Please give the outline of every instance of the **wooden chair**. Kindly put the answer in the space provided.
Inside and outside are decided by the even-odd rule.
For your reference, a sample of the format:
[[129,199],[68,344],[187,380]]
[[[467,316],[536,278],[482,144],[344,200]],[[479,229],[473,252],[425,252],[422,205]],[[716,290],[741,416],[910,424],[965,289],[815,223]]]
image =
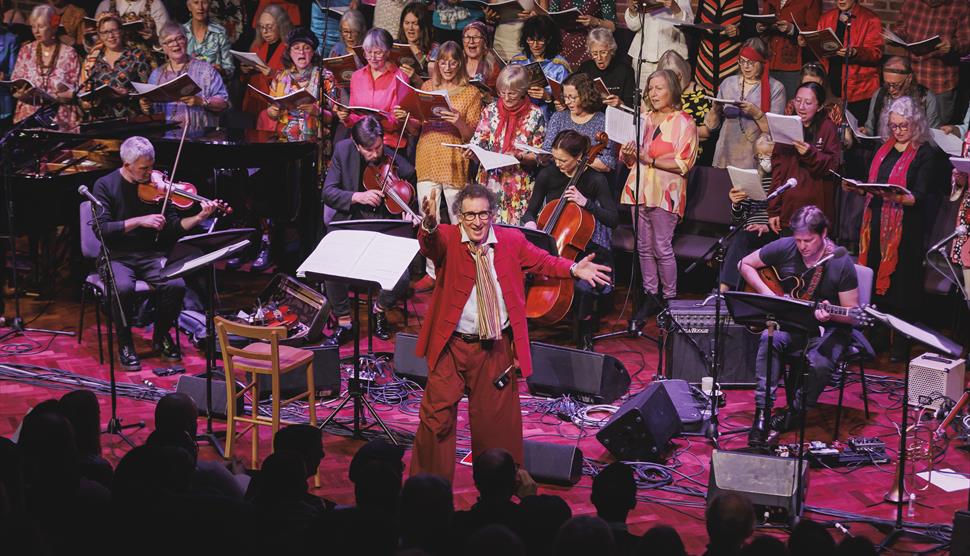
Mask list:
[[[279,429],[281,423],[292,424],[297,423],[280,420],[280,409],[282,405],[306,398],[309,405],[309,420],[311,425],[316,426],[315,390],[313,370],[313,351],[281,345],[280,340],[285,338],[287,333],[285,327],[259,327],[232,322],[220,317],[215,317],[215,324],[225,369],[227,397],[227,430],[225,450],[226,457],[231,457],[233,444],[237,434],[236,422],[245,423],[249,426],[237,433],[241,435],[252,429],[252,466],[256,469],[258,462],[259,426],[272,426],[273,436]],[[281,400],[280,389],[280,375],[306,365],[306,391],[286,400]],[[271,377],[271,389],[272,410],[269,418],[260,415],[258,410],[259,390],[258,381],[260,374]],[[236,413],[237,400],[250,392],[252,401],[250,415]],[[231,346],[228,339],[230,334],[252,340],[244,349]],[[237,371],[241,372],[244,386],[237,391],[236,380]]]

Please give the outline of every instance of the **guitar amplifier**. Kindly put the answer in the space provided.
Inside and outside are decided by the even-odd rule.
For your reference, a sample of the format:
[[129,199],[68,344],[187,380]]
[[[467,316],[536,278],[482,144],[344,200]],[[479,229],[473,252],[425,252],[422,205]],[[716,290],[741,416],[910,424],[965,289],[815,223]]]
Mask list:
[[952,359],[932,353],[925,353],[915,358],[909,362],[908,405],[937,410],[947,398],[954,401],[960,398],[963,392],[965,381],[965,359]]
[[294,346],[317,342],[321,337],[323,328],[330,315],[331,307],[326,297],[316,290],[284,274],[276,274],[255,300],[255,305],[275,304],[277,306],[285,306],[298,317],[297,323],[283,343]]
[[[712,355],[714,336],[715,308],[713,300],[702,306],[701,300],[685,300],[675,299],[669,301],[671,317],[683,328],[684,333],[673,327],[666,340],[665,359],[665,376],[671,379],[681,379],[696,385],[700,384],[702,377],[710,376],[710,370],[698,349],[708,357]],[[760,334],[732,321],[726,305],[722,301],[721,312],[722,329],[720,338],[721,370],[718,381],[722,388],[753,388],[756,384],[756,360]]]

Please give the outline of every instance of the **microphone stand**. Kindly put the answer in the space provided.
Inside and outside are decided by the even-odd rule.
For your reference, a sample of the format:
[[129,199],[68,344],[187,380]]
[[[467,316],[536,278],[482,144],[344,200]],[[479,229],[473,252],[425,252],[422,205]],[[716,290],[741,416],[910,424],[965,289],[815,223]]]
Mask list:
[[[838,139],[841,145],[848,126],[846,114],[848,111],[848,102],[847,98],[848,90],[849,61],[851,48],[852,22],[855,16],[849,12],[845,12],[846,20],[846,26],[843,38],[843,43],[845,50],[841,70],[842,74],[841,91],[842,122],[839,126],[839,134]],[[841,204],[840,199],[836,199],[834,210],[835,223],[833,240],[838,241],[841,235]],[[840,149],[840,173],[846,176],[846,157],[844,149]],[[836,197],[842,197],[841,187],[836,188]]]
[[10,330],[0,336],[0,342],[4,342],[7,338],[24,336],[28,332],[32,332],[55,335],[74,336],[75,332],[35,328],[28,328],[22,318],[18,280],[18,271],[14,212],[15,204],[10,180],[10,176],[13,171],[12,157],[9,144],[16,134],[28,128],[56,115],[56,108],[52,105],[41,108],[33,115],[24,119],[0,137],[0,168],[3,174],[3,192],[6,202],[6,216],[8,243],[11,251],[11,284],[13,291],[15,317],[8,321]]

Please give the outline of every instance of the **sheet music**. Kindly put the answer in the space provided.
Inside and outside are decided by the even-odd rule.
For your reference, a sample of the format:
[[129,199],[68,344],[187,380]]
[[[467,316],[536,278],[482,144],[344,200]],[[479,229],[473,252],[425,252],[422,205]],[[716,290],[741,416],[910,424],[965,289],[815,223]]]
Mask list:
[[930,129],[932,138],[936,145],[948,155],[956,157],[961,157],[963,142],[961,138],[938,129]]
[[605,131],[611,141],[624,145],[636,141],[635,115],[626,111],[611,106],[607,106],[605,114]]
[[753,169],[743,169],[728,165],[727,169],[732,183],[734,187],[743,191],[747,194],[749,199],[756,201],[765,201],[767,197],[761,182],[761,178],[759,172]]
[[551,155],[552,153],[541,148],[533,146],[518,142],[514,142],[513,146],[517,149],[537,155]]
[[420,248],[416,239],[397,237],[377,232],[357,230],[335,230],[325,236],[307,259],[301,264],[296,273],[298,277],[305,277],[307,272],[379,283],[382,289],[391,291],[408,267]]
[[457,148],[465,148],[469,149],[475,154],[482,166],[486,171],[490,171],[499,168],[521,164],[516,157],[508,154],[493,152],[474,144],[459,144],[441,143],[442,146]]
[[223,258],[234,252],[243,248],[249,244],[251,240],[245,239],[236,243],[216,250],[201,256],[187,260],[170,271],[166,268],[166,275],[170,276],[175,275],[181,275],[206,266]]
[[766,115],[768,121],[769,131],[774,142],[784,144],[793,145],[795,140],[800,141],[804,141],[804,133],[802,121],[798,116],[794,115],[790,116],[776,114],[768,112]]
[[846,111],[845,114],[847,124],[855,137],[859,139],[881,140],[881,137],[862,134],[860,131],[858,119],[850,111]]
[[970,174],[970,158],[950,157],[950,161],[953,166],[957,171]]

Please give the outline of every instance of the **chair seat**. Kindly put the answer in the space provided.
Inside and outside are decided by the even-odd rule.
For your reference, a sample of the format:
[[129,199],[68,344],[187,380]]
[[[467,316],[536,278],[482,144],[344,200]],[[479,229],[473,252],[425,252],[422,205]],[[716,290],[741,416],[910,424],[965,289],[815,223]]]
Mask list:
[[[286,372],[312,361],[314,355],[313,351],[283,345],[279,345],[280,372]],[[272,371],[272,362],[267,360],[248,358],[243,355],[233,356],[233,365],[247,370]],[[259,355],[271,355],[271,344],[263,342],[253,342],[241,350],[247,353]]]
[[695,260],[699,259],[717,242],[717,238],[691,234],[676,234],[672,241],[672,247],[676,257],[688,260]]
[[[89,273],[85,279],[85,283],[93,287],[102,293],[105,291],[105,285],[98,273]],[[134,292],[137,293],[147,293],[152,290],[151,286],[146,282],[141,280],[136,280]]]

